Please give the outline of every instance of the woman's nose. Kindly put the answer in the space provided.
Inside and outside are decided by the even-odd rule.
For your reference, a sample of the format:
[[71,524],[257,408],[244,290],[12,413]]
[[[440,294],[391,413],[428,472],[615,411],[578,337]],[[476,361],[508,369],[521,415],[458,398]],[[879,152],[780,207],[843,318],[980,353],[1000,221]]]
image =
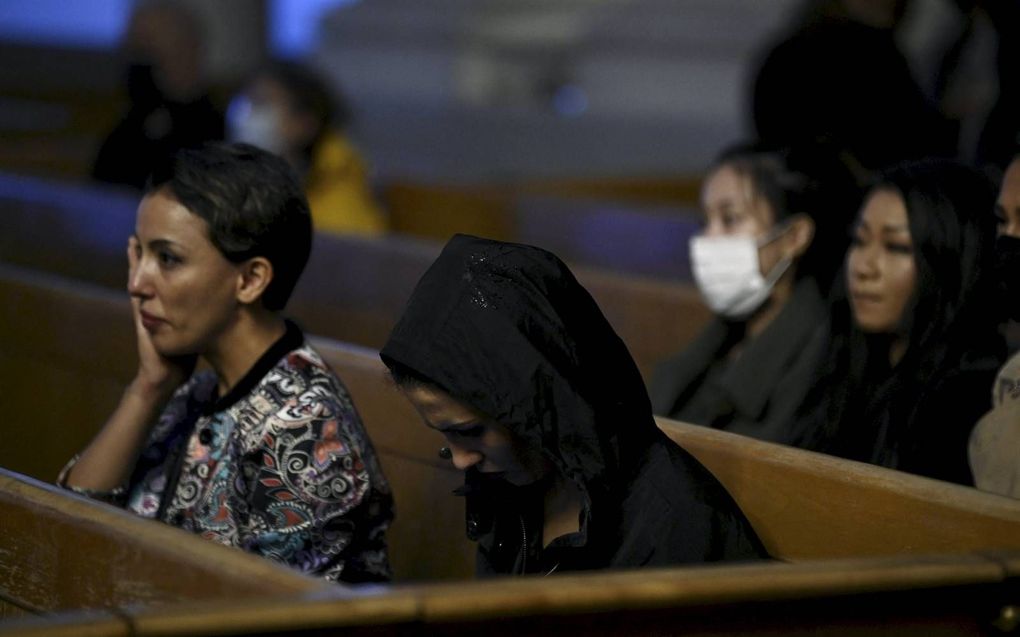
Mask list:
[[129,266],[128,284],[127,289],[130,295],[139,297],[143,297],[151,294],[151,287],[147,273],[146,262],[143,260],[137,260]]
[[718,220],[708,220],[700,228],[699,236],[710,237],[717,237],[727,235],[724,227]]
[[455,443],[451,442],[449,448],[452,455],[452,464],[459,470],[464,471],[480,463],[484,458],[483,454],[478,451],[464,447]]
[[854,250],[849,265],[852,275],[859,278],[867,278],[875,276],[878,270],[877,268],[875,251],[866,247],[862,247]]

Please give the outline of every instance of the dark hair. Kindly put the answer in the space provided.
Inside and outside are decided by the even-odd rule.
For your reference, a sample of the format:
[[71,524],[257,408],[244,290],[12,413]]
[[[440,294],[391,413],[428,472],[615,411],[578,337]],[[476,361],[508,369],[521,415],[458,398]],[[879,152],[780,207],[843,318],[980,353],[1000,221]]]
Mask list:
[[273,278],[262,296],[263,306],[272,311],[282,310],[307,262],[311,249],[312,225],[309,207],[298,177],[288,163],[280,157],[247,144],[210,143],[197,148],[183,149],[158,161],[146,185],[145,195],[165,189],[189,211],[207,222],[210,240],[227,259],[236,264],[257,256],[267,258],[273,265]]
[[861,189],[852,168],[834,148],[823,144],[815,144],[794,148],[777,148],[757,143],[735,146],[723,152],[711,166],[710,173],[727,166],[748,179],[755,195],[763,199],[773,211],[775,224],[799,214],[805,214],[814,221],[815,234],[810,245],[798,263],[797,278],[812,277],[825,289],[840,268],[847,243],[849,227],[861,201]]
[[410,367],[394,360],[387,360],[386,363],[388,367],[390,376],[396,386],[402,390],[411,390],[419,388],[439,388],[439,386],[434,382]]
[[[890,335],[865,335],[854,325],[846,293],[845,277],[839,278],[839,290],[833,309],[833,353],[815,405],[816,429],[809,434],[808,446],[836,454],[930,474],[915,451],[925,444],[924,437],[938,435],[940,423],[917,423],[916,413],[940,379],[971,353],[998,353],[1001,348],[993,290],[987,274],[994,260],[995,219],[991,212],[995,199],[994,185],[979,172],[949,160],[929,160],[900,164],[880,173],[869,192],[892,191],[901,197],[906,207],[916,270],[916,285],[912,301],[907,305],[902,325],[908,343],[903,357],[894,369],[889,369]],[[945,427],[972,425],[967,423],[947,423]],[[876,439],[885,448],[876,450]]]
[[996,220],[992,213],[996,198],[995,187],[982,173],[946,159],[897,165],[881,174],[872,190],[891,190],[902,198],[907,210],[917,273],[915,320],[910,330],[910,345],[918,348],[931,346],[955,327],[973,328],[973,324],[998,321],[990,305],[991,300],[986,273],[993,263]]
[[350,119],[350,111],[346,101],[340,93],[332,88],[320,74],[305,65],[290,61],[274,61],[266,66],[257,73],[255,77],[265,77],[279,83],[288,95],[292,108],[298,111],[312,116],[318,126],[307,148],[301,150],[310,154],[324,136],[333,128],[343,130],[348,126]]

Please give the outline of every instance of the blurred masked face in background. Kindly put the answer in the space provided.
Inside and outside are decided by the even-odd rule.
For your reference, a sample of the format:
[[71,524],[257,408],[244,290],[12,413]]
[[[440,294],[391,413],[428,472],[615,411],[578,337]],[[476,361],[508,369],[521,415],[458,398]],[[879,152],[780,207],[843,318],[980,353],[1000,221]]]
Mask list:
[[776,224],[776,216],[768,202],[757,194],[750,178],[724,163],[708,176],[703,187],[701,205],[705,222],[703,232],[691,240],[692,268],[696,282],[705,301],[715,313],[727,318],[742,319],[754,313],[769,297],[775,284],[792,263],[777,240],[786,229]]
[[263,75],[253,80],[244,91],[231,102],[227,116],[228,135],[231,141],[248,143],[292,160],[311,142],[317,128],[314,118],[295,107],[291,96],[283,85],[271,77]]

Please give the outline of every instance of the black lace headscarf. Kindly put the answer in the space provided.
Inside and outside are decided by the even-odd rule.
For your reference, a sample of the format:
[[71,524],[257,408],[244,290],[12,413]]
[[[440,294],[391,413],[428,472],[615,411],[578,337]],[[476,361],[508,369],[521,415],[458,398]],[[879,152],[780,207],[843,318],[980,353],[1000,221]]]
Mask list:
[[541,448],[557,469],[583,489],[590,503],[620,495],[636,459],[658,433],[642,378],[629,352],[589,294],[557,256],[534,247],[458,235],[452,238],[416,287],[401,318],[380,355],[389,368],[401,367],[487,415],[530,445]]

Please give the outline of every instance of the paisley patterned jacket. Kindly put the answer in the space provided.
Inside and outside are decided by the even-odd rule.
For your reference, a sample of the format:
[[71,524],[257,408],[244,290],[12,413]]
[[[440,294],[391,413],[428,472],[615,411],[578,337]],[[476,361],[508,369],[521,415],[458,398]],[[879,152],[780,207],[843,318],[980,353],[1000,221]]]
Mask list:
[[[216,377],[210,372],[199,372],[178,389],[160,417],[126,487],[107,494],[83,493],[121,505],[141,516],[158,519],[211,540],[283,562],[310,574],[347,582],[384,581],[391,577],[384,534],[393,516],[392,497],[364,428],[344,386],[291,323],[287,332],[227,395],[216,398]],[[66,476],[73,462],[61,473]]]

